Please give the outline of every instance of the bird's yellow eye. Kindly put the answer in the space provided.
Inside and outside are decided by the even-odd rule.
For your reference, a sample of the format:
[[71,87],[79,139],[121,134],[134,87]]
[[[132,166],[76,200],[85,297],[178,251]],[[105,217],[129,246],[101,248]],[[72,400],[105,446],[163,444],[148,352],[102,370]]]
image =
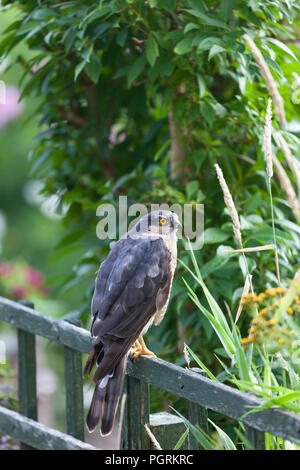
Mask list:
[[161,226],[162,225],[166,225],[167,223],[167,219],[165,218],[160,218],[159,222]]

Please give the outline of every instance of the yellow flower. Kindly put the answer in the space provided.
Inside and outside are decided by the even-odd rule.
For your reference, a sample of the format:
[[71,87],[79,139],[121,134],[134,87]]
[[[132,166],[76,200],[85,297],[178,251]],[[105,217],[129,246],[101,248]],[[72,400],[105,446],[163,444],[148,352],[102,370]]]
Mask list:
[[255,339],[254,336],[249,335],[247,338],[243,338],[241,341],[242,344],[245,344],[252,343],[254,340]]
[[261,314],[262,316],[267,314],[268,312],[268,308],[266,308],[268,307],[264,308],[259,312],[260,316]]
[[272,319],[265,321],[264,320],[264,325],[267,326],[271,326],[276,324],[277,322],[277,320],[273,318]]
[[268,296],[273,297],[277,294],[277,288],[273,288],[271,289],[267,289],[265,292]]
[[287,313],[291,315],[293,314],[293,309],[289,307],[287,310]]

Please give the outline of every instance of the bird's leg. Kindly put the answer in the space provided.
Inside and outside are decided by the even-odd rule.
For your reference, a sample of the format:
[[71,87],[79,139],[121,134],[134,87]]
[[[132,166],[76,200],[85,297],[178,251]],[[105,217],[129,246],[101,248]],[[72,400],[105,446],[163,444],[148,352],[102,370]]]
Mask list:
[[141,350],[141,345],[137,339],[132,346],[130,352],[129,352],[132,359],[134,359],[135,358],[135,354],[139,351]]
[[143,339],[142,335],[140,335],[132,347],[130,354],[133,359],[137,359],[140,355],[145,355],[156,356],[154,353],[147,348]]

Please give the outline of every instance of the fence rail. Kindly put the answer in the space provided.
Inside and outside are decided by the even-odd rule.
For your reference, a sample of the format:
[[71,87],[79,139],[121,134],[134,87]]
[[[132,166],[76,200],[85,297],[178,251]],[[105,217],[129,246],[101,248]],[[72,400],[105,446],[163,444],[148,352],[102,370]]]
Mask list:
[[[0,430],[22,441],[24,446],[38,448],[94,448],[83,442],[84,438],[83,388],[81,354],[90,352],[93,341],[86,330],[67,322],[40,313],[27,306],[0,297],[0,320],[14,326],[18,331],[19,359],[19,387],[20,411],[24,416],[0,407]],[[211,380],[205,376],[201,370],[186,369],[156,358],[142,357],[134,362],[129,360],[127,364],[124,392],[127,396],[124,414],[121,449],[149,449],[151,445],[144,425],[152,422],[149,416],[149,384],[177,395],[186,399],[189,404],[189,418],[192,423],[199,424],[205,430],[207,426],[207,408],[245,424],[248,438],[256,448],[263,448],[263,433],[267,432],[294,442],[300,442],[300,416],[285,410],[274,408],[264,410],[244,416],[252,406],[259,406],[263,402],[252,394],[240,391],[231,387]],[[60,433],[37,423],[37,407],[35,353],[35,335],[41,336],[64,345],[66,396],[67,434]],[[188,442],[190,449],[198,447],[197,443],[191,435]],[[172,436],[172,423],[168,422],[169,429]],[[50,447],[45,447],[44,441],[48,440]],[[29,438],[30,434],[36,436],[36,439]]]

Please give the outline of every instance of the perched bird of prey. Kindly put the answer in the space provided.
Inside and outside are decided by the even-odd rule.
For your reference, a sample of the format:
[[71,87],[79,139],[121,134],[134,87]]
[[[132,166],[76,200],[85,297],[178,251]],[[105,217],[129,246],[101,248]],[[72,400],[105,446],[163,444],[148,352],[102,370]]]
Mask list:
[[91,334],[97,337],[84,369],[84,374],[90,373],[96,362],[97,368],[93,377],[95,388],[89,411],[86,420],[88,429],[91,433],[101,419],[100,433],[104,436],[111,433],[125,373],[126,360],[129,352],[134,360],[141,355],[154,355],[146,346],[142,337],[153,323],[157,325],[161,322],[166,311],[177,260],[177,230],[182,227],[176,214],[165,210],[151,212],[142,217],[138,223],[118,241],[111,244],[110,253],[101,265],[95,283],[95,288],[92,300],[92,317]]

